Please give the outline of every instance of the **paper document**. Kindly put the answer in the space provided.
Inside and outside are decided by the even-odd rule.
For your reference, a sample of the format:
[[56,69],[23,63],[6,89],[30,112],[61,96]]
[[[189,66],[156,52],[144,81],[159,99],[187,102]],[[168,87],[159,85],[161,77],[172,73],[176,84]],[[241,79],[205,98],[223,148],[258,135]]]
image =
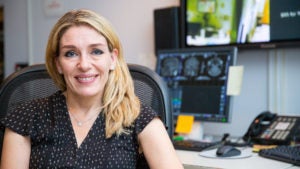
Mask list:
[[232,66],[229,68],[229,72],[227,86],[227,95],[239,95],[241,90],[242,83],[243,77],[244,66]]

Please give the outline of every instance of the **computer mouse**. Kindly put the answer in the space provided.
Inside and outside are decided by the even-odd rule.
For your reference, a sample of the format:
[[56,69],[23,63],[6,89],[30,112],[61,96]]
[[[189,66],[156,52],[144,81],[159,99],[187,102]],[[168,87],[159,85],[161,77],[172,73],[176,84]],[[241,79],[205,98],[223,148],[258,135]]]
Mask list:
[[224,145],[220,147],[219,147],[216,152],[216,155],[219,157],[229,157],[236,156],[241,154],[241,151],[238,149],[232,146],[228,145]]

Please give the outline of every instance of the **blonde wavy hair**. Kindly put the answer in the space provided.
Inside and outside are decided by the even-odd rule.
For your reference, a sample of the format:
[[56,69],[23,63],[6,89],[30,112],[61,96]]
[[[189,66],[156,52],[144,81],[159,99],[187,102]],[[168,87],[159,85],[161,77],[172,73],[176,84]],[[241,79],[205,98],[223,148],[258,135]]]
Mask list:
[[105,91],[102,98],[103,110],[106,121],[105,125],[106,137],[109,138],[114,134],[128,133],[124,128],[132,125],[132,124],[139,114],[140,110],[140,102],[134,92],[134,84],[123,55],[122,47],[120,41],[111,24],[102,16],[90,10],[82,9],[78,10],[72,10],[63,15],[54,26],[49,36],[46,51],[46,64],[47,70],[57,86],[64,92],[67,88],[63,75],[59,74],[55,62],[56,59],[59,55],[59,46],[61,38],[63,35],[70,27],[84,25],[91,27],[105,37],[110,53],[114,49],[118,49],[117,63],[115,69],[110,72],[108,80],[105,86]]

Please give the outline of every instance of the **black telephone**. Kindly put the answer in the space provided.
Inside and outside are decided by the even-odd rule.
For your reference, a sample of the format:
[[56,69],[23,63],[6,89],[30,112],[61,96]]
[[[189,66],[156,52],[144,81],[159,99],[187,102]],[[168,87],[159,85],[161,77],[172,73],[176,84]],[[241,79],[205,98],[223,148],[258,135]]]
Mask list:
[[280,116],[274,113],[268,112],[270,111],[266,111],[261,113],[254,119],[245,135],[243,137],[244,141],[249,142],[253,144],[259,144],[268,145],[272,144],[277,145],[287,145],[291,144],[292,141],[296,141],[294,142],[300,141],[300,117],[296,116]]

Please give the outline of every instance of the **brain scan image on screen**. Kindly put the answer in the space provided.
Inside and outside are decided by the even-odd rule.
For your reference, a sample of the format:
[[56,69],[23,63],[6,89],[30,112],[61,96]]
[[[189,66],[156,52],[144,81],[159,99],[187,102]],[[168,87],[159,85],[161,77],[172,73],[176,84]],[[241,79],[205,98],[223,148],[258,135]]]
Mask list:
[[184,70],[183,68],[184,74],[185,76],[192,77],[198,76],[199,68],[200,68],[200,64],[199,60],[195,57],[190,57],[186,59],[184,63]]
[[207,72],[209,76],[214,77],[218,77],[222,75],[224,65],[223,67],[223,60],[221,58],[217,57],[214,57],[210,58],[207,62]]
[[169,57],[165,58],[162,62],[161,75],[164,76],[169,77],[173,76],[177,76],[179,73],[179,66],[180,62],[179,62],[178,58],[174,57]]

